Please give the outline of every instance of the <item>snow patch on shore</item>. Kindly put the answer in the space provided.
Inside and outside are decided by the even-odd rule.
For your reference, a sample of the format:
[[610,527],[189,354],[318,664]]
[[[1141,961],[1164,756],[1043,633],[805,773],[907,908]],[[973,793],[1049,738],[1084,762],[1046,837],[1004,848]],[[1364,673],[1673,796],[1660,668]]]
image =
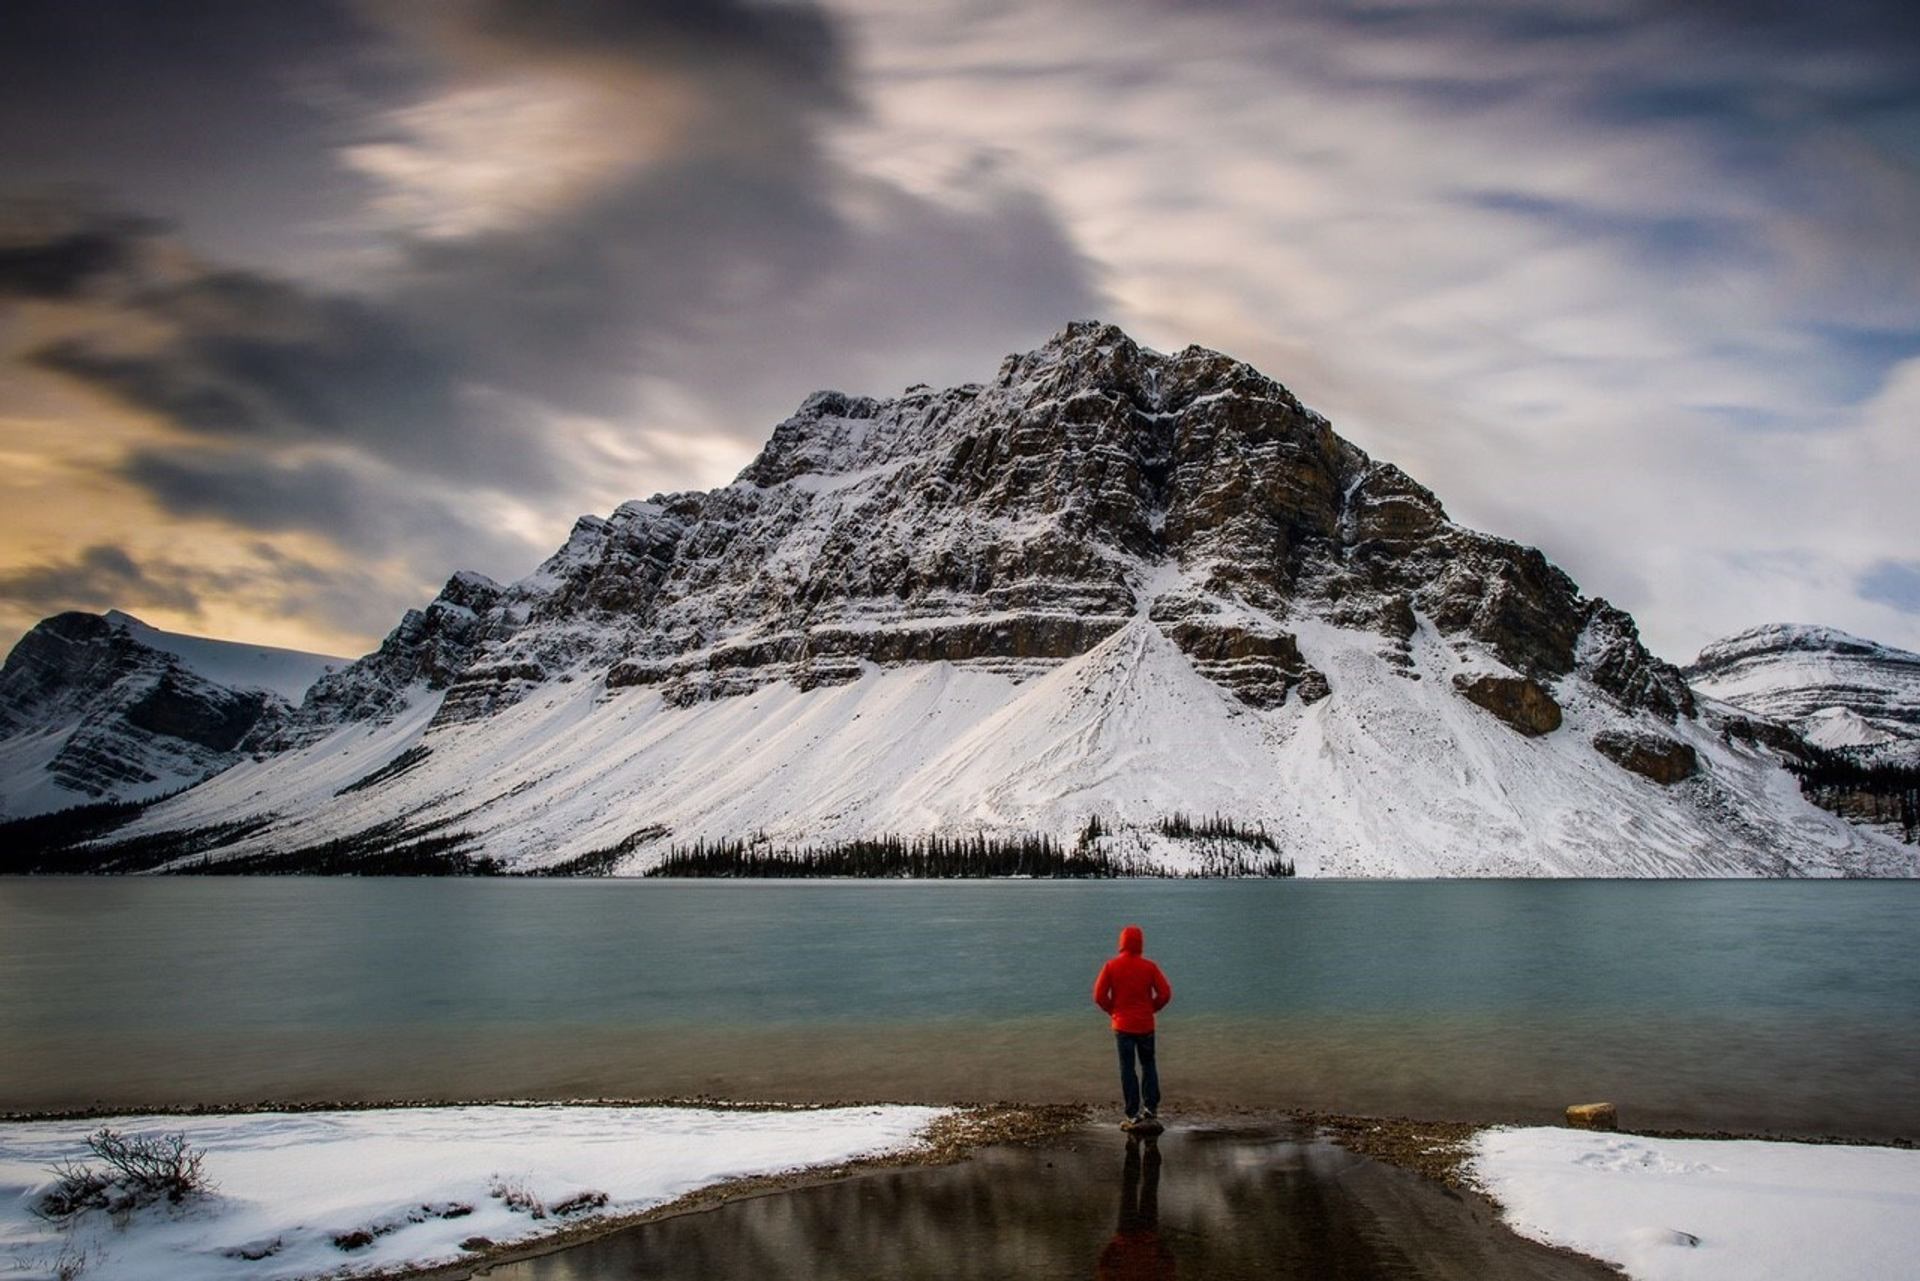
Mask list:
[[1638,1281],[1755,1281],[1765,1278],[1877,1280],[1910,1277],[1920,1256],[1920,1150],[1757,1141],[1658,1139],[1551,1128],[1504,1128],[1486,1131],[1477,1138],[1472,1170],[1485,1190],[1503,1205],[1506,1222],[1521,1235],[1615,1263]]
[[[30,1281],[54,1277],[61,1258],[87,1254],[84,1281],[270,1281],[354,1275],[473,1258],[459,1243],[480,1236],[499,1244],[524,1242],[600,1217],[640,1212],[723,1180],[795,1170],[910,1148],[944,1109],[897,1106],[774,1112],[639,1107],[478,1106],[474,1107],[201,1116],[150,1116],[0,1125],[0,1273]],[[85,1137],[104,1125],[129,1134],[183,1133],[206,1154],[206,1173],[218,1185],[211,1196],[176,1207],[152,1206],[119,1223],[104,1211],[88,1211],[62,1230],[32,1213],[57,1161],[86,1159]],[[586,1206],[564,1213],[569,1200]]]

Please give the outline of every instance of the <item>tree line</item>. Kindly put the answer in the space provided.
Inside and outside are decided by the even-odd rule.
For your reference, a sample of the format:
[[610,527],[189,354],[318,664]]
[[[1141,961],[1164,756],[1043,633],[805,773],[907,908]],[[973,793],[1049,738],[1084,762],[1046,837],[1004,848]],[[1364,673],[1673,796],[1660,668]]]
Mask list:
[[1292,861],[1282,858],[1263,832],[1258,839],[1267,851],[1219,849],[1222,839],[1255,845],[1242,836],[1197,833],[1192,838],[1205,844],[1197,870],[1172,872],[1141,854],[1107,852],[1098,843],[1106,828],[1095,818],[1072,847],[1043,834],[902,837],[889,835],[794,848],[776,846],[763,837],[698,842],[671,846],[662,861],[644,875],[661,878],[870,878],[966,879],[1024,877],[1051,879],[1089,879],[1131,877],[1179,878],[1184,876],[1289,877],[1295,874]]
[[1815,748],[1802,763],[1791,765],[1803,793],[1822,807],[1851,818],[1898,825],[1906,842],[1920,842],[1920,768],[1882,763],[1866,763],[1847,753]]
[[949,879],[999,877],[1084,878],[1120,875],[1102,854],[1066,848],[1045,834],[1007,838],[982,835],[968,837],[933,835],[910,838],[889,835],[793,849],[737,839],[672,846],[663,861],[645,875],[656,877],[808,878],[829,877]]

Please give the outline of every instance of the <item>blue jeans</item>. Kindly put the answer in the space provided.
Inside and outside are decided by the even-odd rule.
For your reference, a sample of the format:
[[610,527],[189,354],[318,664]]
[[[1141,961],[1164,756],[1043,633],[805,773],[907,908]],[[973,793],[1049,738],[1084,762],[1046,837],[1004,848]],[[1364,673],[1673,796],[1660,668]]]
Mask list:
[[[1140,1115],[1143,1091],[1146,1110],[1157,1110],[1160,1102],[1160,1092],[1155,1053],[1154,1033],[1139,1034],[1115,1032],[1125,1110],[1129,1118]],[[1140,1077],[1136,1080],[1135,1065],[1137,1056]]]

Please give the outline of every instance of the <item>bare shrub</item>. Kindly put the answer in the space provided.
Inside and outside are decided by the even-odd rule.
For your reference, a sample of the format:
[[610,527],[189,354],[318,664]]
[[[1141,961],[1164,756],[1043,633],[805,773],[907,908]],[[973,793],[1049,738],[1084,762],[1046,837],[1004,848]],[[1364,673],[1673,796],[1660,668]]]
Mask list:
[[97,1247],[90,1245],[82,1246],[68,1240],[53,1260],[50,1269],[56,1281],[77,1281],[98,1256]]
[[109,1190],[113,1181],[111,1176],[95,1168],[70,1162],[63,1162],[51,1168],[55,1178],[54,1186],[43,1193],[35,1208],[42,1217],[52,1220],[63,1220],[88,1209],[107,1208],[110,1202]]
[[524,1179],[505,1179],[496,1174],[490,1180],[489,1195],[503,1202],[510,1210],[527,1213],[535,1220],[543,1220],[547,1214],[547,1209],[539,1197],[533,1192]]
[[190,1147],[184,1133],[152,1135],[124,1135],[105,1127],[88,1138],[88,1147],[115,1171],[114,1181],[126,1187],[139,1203],[162,1198],[176,1205],[190,1196],[212,1191],[213,1185],[204,1172],[204,1152]]
[[106,1168],[68,1162],[53,1167],[55,1185],[43,1194],[36,1208],[47,1219],[64,1219],[91,1208],[125,1211],[162,1200],[174,1204],[211,1191],[215,1186],[204,1171],[204,1153],[189,1146],[185,1134],[126,1135],[104,1127],[87,1138],[87,1145],[93,1155],[106,1163]]

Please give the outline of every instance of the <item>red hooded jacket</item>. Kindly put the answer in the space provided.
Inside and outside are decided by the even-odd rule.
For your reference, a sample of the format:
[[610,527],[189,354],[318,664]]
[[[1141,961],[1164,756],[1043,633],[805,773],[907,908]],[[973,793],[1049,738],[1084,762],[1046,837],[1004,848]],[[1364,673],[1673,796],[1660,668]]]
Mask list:
[[1172,987],[1157,965],[1143,956],[1143,933],[1139,926],[1129,924],[1121,930],[1118,954],[1107,961],[1094,982],[1093,1001],[1110,1015],[1114,1031],[1134,1034],[1151,1034],[1155,1028],[1155,1014],[1172,1000]]

